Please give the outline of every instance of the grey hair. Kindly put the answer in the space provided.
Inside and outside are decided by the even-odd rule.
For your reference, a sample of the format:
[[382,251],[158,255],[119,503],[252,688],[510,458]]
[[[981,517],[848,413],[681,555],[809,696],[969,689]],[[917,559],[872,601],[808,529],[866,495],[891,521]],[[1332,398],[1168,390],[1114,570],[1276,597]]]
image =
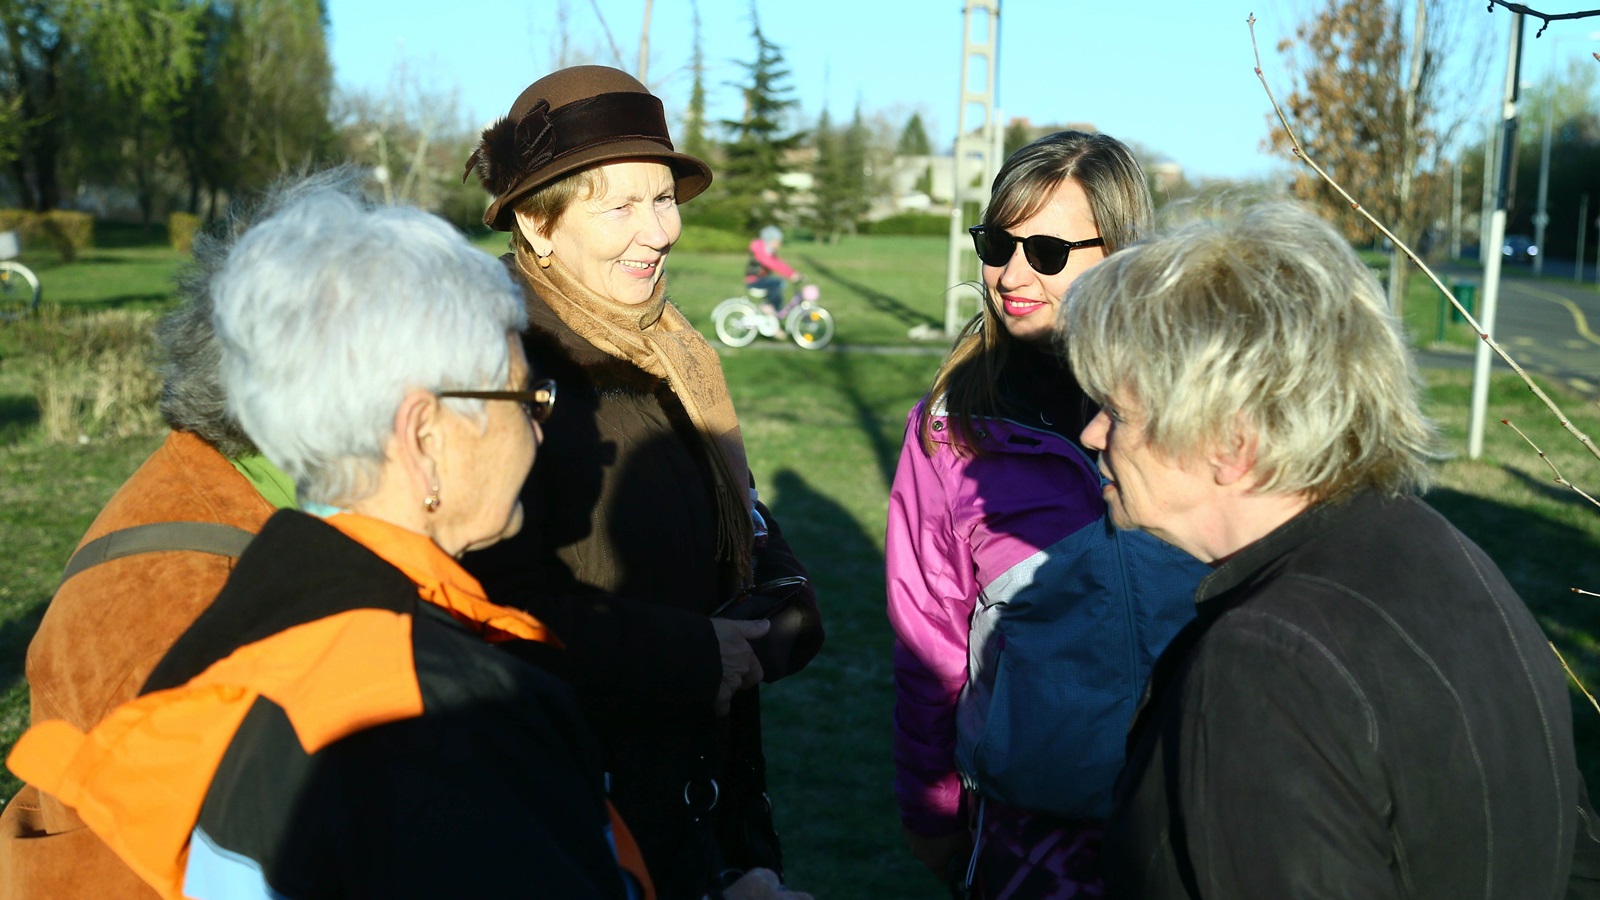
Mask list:
[[355,198],[363,197],[364,172],[353,166],[345,165],[324,170],[307,177],[279,181],[253,203],[237,203],[217,227],[196,237],[192,262],[177,275],[176,293],[181,304],[158,323],[155,336],[162,353],[163,384],[159,404],[160,415],[171,429],[193,433],[231,459],[258,452],[255,444],[228,411],[219,369],[221,354],[212,323],[211,281],[223,266],[234,243],[252,222],[265,218],[301,196],[314,192],[333,191]]
[[769,225],[762,228],[759,233],[759,237],[764,243],[769,244],[783,241],[783,231],[775,225]]
[[[221,348],[221,378],[229,409],[269,459],[294,479],[301,501],[348,505],[373,491],[399,404],[408,390],[495,389],[505,385],[511,369],[507,337],[527,327],[523,298],[502,263],[470,246],[461,234],[439,218],[412,208],[377,206],[336,190],[304,190],[242,235],[212,282],[213,321]],[[450,407],[482,419],[484,401],[451,399]]]
[[1255,438],[1258,492],[1307,495],[1314,501],[1334,501],[1364,488],[1394,494],[1427,488],[1436,431],[1419,407],[1421,383],[1383,289],[1348,244],[1333,228],[1302,205],[1277,201],[1183,226],[1167,235],[1112,256],[1075,280],[1056,332],[1087,395],[1103,404],[1114,395],[1138,405],[1150,446],[1172,457],[1191,459],[1238,437]]

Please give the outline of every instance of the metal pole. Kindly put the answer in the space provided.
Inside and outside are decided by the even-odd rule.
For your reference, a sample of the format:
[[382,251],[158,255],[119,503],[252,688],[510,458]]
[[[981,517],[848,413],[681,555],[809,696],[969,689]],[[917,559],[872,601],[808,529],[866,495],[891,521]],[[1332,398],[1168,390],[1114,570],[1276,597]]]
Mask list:
[[[1537,252],[1533,259],[1533,273],[1536,278],[1542,275],[1543,262],[1549,251],[1545,243],[1546,227],[1549,221],[1548,206],[1548,193],[1550,158],[1552,137],[1553,99],[1552,80],[1547,86],[1547,92],[1544,118],[1537,204],[1533,221],[1535,228],[1535,245]],[[1552,49],[1552,73],[1554,65],[1554,49]]]
[[1458,260],[1461,256],[1461,204],[1462,182],[1462,160],[1452,161],[1453,178],[1452,184],[1451,260]]
[[[947,264],[945,335],[954,337],[968,318],[962,314],[962,299],[969,291],[962,286],[964,264],[972,256],[971,243],[965,231],[963,208],[966,202],[984,203],[1000,163],[997,151],[1001,130],[997,120],[997,79],[1000,0],[967,0],[963,14],[962,61],[958,124],[952,163],[953,186]],[[983,66],[984,84],[975,90],[970,80],[975,66]],[[966,165],[969,160],[976,163],[979,184],[976,188],[970,185],[973,173]],[[982,115],[982,121],[969,122],[969,112]],[[981,22],[981,41],[976,27]]]
[[1580,209],[1578,217],[1577,244],[1575,259],[1575,282],[1582,285],[1584,277],[1586,238],[1586,229],[1587,211],[1589,195],[1585,193],[1580,196]]
[[1489,251],[1489,230],[1492,205],[1492,179],[1495,168],[1496,130],[1492,123],[1486,131],[1484,145],[1484,163],[1482,173],[1482,190],[1479,223],[1479,252],[1480,262],[1487,259]]
[[[1502,253],[1498,250],[1503,241],[1518,126],[1517,109],[1524,17],[1522,13],[1513,13],[1500,138],[1499,169],[1490,232],[1490,245],[1495,250],[1485,255],[1482,291],[1483,301],[1478,320],[1484,335],[1492,337],[1497,306]],[[1481,457],[1490,370],[1490,350],[1486,342],[1480,340],[1476,351],[1469,421],[1469,457],[1475,459]]]

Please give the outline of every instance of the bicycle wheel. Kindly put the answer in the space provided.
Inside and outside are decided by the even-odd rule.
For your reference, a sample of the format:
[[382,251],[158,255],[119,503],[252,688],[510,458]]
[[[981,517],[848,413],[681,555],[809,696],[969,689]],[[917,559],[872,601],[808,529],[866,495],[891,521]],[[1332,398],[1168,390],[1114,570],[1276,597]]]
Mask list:
[[730,297],[720,302],[715,306],[710,315],[713,322],[721,318],[729,307],[738,304],[746,304],[750,301],[744,297]]
[[831,315],[826,309],[808,302],[803,304],[790,313],[786,322],[786,330],[797,345],[803,349],[816,350],[821,349],[829,344],[834,336],[835,326]]
[[744,347],[753,342],[758,335],[760,314],[752,305],[741,300],[737,302],[727,301],[720,314],[714,321],[716,333],[722,342],[731,347]]
[[36,313],[41,297],[41,286],[34,273],[22,264],[10,261],[0,261],[0,321],[15,321]]

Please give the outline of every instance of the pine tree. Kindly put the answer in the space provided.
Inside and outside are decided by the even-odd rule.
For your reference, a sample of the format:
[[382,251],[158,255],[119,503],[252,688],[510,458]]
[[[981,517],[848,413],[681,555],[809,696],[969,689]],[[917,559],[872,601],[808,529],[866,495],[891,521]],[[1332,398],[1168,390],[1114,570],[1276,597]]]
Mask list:
[[841,177],[848,188],[842,212],[849,230],[853,232],[857,223],[865,216],[870,206],[870,198],[878,193],[872,181],[871,136],[858,100],[852,121],[840,140]]
[[787,81],[791,73],[784,66],[782,50],[763,35],[755,8],[751,5],[752,35],[757,47],[756,60],[743,65],[750,81],[740,87],[745,103],[744,116],[738,120],[723,120],[722,124],[730,136],[724,152],[722,202],[734,216],[736,226],[751,232],[779,220],[788,207],[787,191],[780,181],[786,153],[799,145],[806,135],[801,133],[784,134],[784,115],[798,104]]
[[840,136],[832,125],[829,111],[824,109],[812,134],[812,145],[816,152],[812,167],[814,204],[808,221],[816,235],[831,242],[836,241],[845,224],[843,211],[849,187],[842,178]]
[[691,64],[692,84],[684,122],[684,130],[680,149],[684,152],[703,159],[709,157],[711,148],[705,129],[706,92],[704,82],[704,54],[698,2],[691,2],[693,29],[693,40]]
[[818,235],[834,243],[842,235],[853,232],[868,210],[874,190],[869,176],[871,137],[859,104],[852,122],[842,130],[833,127],[828,112],[824,111],[813,136],[813,145],[818,153],[812,169],[815,202],[810,220]]
[[931,144],[923,122],[919,113],[914,112],[902,130],[897,147],[897,154],[903,156],[926,156],[931,155]]

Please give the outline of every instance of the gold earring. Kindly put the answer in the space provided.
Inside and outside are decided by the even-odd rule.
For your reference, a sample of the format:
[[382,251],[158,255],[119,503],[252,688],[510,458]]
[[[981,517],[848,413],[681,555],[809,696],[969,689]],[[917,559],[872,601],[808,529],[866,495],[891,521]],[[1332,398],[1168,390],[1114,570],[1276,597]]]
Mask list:
[[536,254],[537,265],[542,269],[548,269],[551,264],[551,255],[540,256]]
[[438,495],[439,489],[439,485],[433,485],[431,493],[424,498],[423,505],[426,511],[430,513],[435,512],[439,507],[441,502]]

